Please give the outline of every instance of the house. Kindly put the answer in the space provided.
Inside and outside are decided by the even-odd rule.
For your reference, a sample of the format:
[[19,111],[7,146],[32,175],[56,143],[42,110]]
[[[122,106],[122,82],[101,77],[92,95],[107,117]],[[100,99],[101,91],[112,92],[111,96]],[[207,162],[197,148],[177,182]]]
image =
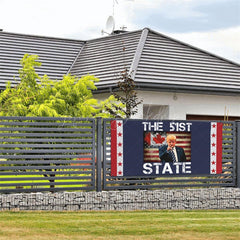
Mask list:
[[231,61],[171,38],[147,28],[141,30],[128,32],[115,32],[111,35],[85,41],[29,35],[11,33],[0,31],[0,89],[4,89],[6,82],[10,81],[15,84],[19,81],[18,76],[19,62],[25,53],[37,54],[43,65],[35,70],[40,76],[46,74],[52,79],[60,79],[63,75],[68,73],[79,76],[90,74],[101,79],[97,84],[98,90],[94,93],[96,98],[103,99],[116,89],[122,70],[127,69],[136,83],[139,98],[144,99],[134,118],[194,120],[192,119],[224,119],[224,115],[230,120],[240,119],[240,65]]

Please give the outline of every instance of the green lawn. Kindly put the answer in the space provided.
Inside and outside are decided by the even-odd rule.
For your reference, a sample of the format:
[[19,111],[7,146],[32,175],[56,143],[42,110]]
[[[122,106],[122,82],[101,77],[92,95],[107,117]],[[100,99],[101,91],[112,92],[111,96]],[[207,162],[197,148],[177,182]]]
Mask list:
[[96,211],[92,212],[88,211],[72,212],[16,212],[6,211],[0,212],[0,239],[12,239],[17,240],[22,239],[26,240],[31,239],[41,240],[42,239],[84,239],[117,239],[132,239],[136,240],[157,239],[172,240],[176,239],[193,240],[197,240],[201,239],[208,240],[240,240],[240,210],[211,210],[207,211],[203,210],[195,211],[163,211],[110,211],[106,212]]

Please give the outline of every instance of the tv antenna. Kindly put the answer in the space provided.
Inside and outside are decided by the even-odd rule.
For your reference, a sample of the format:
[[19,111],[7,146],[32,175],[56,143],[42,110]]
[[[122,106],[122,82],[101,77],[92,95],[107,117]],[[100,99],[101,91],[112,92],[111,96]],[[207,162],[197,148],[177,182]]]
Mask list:
[[118,1],[117,0],[113,0],[113,12],[112,16],[114,16],[115,7],[115,3],[119,4],[118,3]]
[[[115,30],[115,21],[114,17],[115,13],[115,5],[118,4],[119,4],[118,0],[113,0],[112,11],[112,16],[109,16],[106,23],[105,30],[101,30],[102,35],[106,34],[108,35],[112,34]],[[127,28],[126,26],[122,26],[120,31],[125,31],[126,27]],[[124,0],[127,1],[133,2],[135,0]]]

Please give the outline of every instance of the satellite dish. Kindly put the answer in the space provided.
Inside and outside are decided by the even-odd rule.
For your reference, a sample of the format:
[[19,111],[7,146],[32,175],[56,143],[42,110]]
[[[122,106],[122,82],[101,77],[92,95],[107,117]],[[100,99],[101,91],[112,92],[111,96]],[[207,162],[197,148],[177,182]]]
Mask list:
[[111,34],[114,30],[115,26],[115,22],[113,17],[111,16],[109,16],[106,23],[106,31]]

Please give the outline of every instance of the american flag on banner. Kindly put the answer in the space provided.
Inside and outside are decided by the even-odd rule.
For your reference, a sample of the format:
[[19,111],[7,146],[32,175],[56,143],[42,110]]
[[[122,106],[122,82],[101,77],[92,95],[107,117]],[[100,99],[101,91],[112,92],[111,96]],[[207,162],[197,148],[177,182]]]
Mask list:
[[176,137],[176,146],[181,147],[183,148],[186,156],[187,161],[191,161],[191,133],[187,132],[146,132],[144,136],[144,162],[160,162],[159,153],[159,147],[163,144],[167,144],[166,139],[169,134],[174,134]]
[[222,123],[212,122],[211,121],[210,140],[210,174],[217,174],[222,173]]
[[189,161],[191,161],[191,133],[187,132],[174,132],[170,134],[174,134],[176,137],[176,146],[183,148],[186,156],[186,160]]

